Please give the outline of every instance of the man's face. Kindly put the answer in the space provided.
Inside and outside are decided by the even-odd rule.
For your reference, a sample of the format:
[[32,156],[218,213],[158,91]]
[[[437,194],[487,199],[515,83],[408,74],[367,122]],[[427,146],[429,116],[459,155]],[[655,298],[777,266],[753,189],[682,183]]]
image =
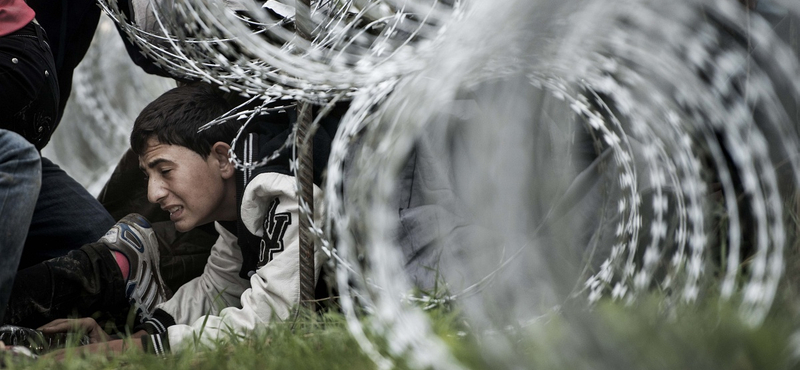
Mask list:
[[[219,158],[212,153],[205,159],[197,153],[183,146],[162,144],[156,139],[151,137],[148,141],[146,150],[140,157],[140,166],[148,178],[148,201],[159,204],[162,209],[169,212],[177,230],[183,232],[188,231],[197,226],[219,220],[230,218],[230,200],[228,195],[230,185],[221,171]],[[233,207],[235,213],[235,197]]]

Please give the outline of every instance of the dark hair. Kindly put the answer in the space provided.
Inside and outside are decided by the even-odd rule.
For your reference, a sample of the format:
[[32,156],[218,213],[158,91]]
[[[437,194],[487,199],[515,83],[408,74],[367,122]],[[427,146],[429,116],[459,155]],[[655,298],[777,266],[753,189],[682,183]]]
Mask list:
[[223,96],[221,91],[214,86],[203,83],[194,83],[177,87],[168,91],[146,106],[135,120],[130,139],[131,149],[139,156],[146,150],[148,138],[155,137],[161,144],[178,145],[191,149],[205,158],[209,155],[213,144],[220,141],[230,143],[234,138],[239,125],[233,120],[229,120],[221,124],[213,126],[199,133],[197,132],[200,127],[229,111],[232,107]]

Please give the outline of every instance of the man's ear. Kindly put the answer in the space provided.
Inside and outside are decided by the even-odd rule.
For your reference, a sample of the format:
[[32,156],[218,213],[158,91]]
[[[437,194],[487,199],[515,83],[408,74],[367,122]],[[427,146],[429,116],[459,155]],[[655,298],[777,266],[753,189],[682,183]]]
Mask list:
[[220,171],[224,178],[232,178],[235,172],[235,168],[233,164],[229,161],[230,156],[229,152],[230,148],[230,144],[223,142],[216,142],[212,146],[210,155],[215,157],[218,163]]

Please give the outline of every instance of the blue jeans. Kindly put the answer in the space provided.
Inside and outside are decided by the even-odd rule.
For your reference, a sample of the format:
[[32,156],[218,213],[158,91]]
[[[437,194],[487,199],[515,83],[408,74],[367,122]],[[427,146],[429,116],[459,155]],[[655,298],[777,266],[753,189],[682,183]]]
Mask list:
[[21,136],[11,131],[0,129],[0,317],[2,317],[7,304],[30,223],[40,189],[41,181],[41,168],[40,157],[35,147]]

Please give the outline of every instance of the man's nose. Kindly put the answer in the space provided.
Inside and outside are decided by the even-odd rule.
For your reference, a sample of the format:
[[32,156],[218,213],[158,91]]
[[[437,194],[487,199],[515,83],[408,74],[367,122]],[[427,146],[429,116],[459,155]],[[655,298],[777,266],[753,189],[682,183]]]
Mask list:
[[150,177],[148,180],[148,184],[147,193],[148,201],[152,203],[159,203],[162,199],[166,197],[167,193],[168,193],[164,182],[162,180]]

